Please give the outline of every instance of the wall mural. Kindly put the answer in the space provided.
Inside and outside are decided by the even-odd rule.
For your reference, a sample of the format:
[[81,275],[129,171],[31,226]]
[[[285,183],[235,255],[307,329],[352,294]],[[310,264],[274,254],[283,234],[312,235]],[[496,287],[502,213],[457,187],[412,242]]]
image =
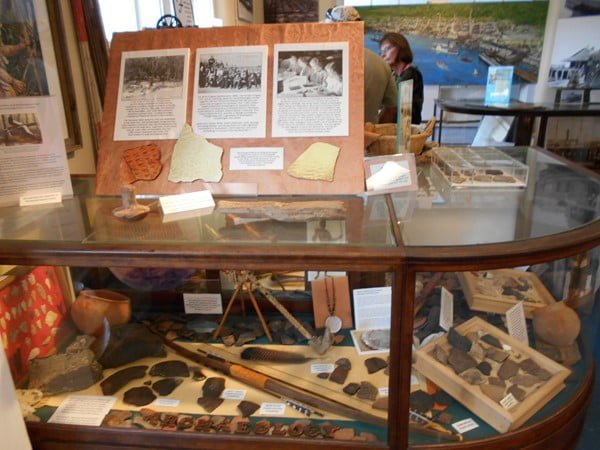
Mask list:
[[364,7],[357,7],[365,24],[365,46],[378,53],[380,48],[378,42],[384,33],[392,31],[403,33],[408,39],[414,54],[414,63],[422,71],[426,85],[470,85],[485,84],[489,65],[514,65],[516,82],[537,83],[538,73],[549,1],[539,1],[476,3],[470,2],[446,4],[434,4]]

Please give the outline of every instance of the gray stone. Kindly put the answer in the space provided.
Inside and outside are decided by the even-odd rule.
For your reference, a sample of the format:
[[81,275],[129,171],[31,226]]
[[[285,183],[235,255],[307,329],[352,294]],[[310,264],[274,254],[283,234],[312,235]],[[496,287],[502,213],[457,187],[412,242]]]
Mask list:
[[489,376],[491,372],[492,368],[492,366],[486,361],[482,361],[477,365],[477,369],[484,375]]
[[527,387],[531,387],[537,384],[542,382],[542,380],[532,375],[527,374],[523,375],[517,375],[510,378],[510,382],[516,385]]
[[493,336],[489,334],[487,334],[483,336],[482,335],[481,340],[484,342],[492,346],[502,350],[503,348],[501,343],[498,339]]
[[479,385],[485,382],[485,379],[480,371],[474,368],[465,370],[459,376],[472,385]]
[[452,327],[448,332],[448,336],[447,337],[448,341],[453,347],[465,351],[463,352],[468,352],[470,349],[472,344],[470,340],[466,337],[460,334]]
[[527,394],[526,391],[520,388],[516,385],[512,385],[508,390],[507,393],[509,393],[513,395],[517,401],[522,402],[525,398]]
[[509,355],[506,351],[500,350],[494,347],[489,347],[485,349],[486,357],[493,360],[494,361],[498,362],[502,362],[506,360]]
[[499,386],[485,383],[480,385],[480,388],[483,393],[494,401],[499,403],[504,397],[504,387]]

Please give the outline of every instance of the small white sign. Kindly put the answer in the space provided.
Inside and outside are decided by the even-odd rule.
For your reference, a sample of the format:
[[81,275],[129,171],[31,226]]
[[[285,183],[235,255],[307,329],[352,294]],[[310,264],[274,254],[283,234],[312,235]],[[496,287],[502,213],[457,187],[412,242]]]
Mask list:
[[222,399],[231,400],[243,400],[245,397],[247,392],[246,390],[238,389],[226,389],[222,391],[221,397]]
[[223,312],[221,294],[215,293],[184,293],[183,295],[184,307],[185,314],[222,314]]
[[519,403],[514,396],[510,393],[509,392],[501,401],[500,399],[500,404],[506,409],[508,410],[515,406]]
[[329,373],[333,372],[334,368],[334,364],[329,364],[320,363],[316,364],[311,364],[311,373],[314,374],[325,373]]
[[479,426],[472,418],[468,418],[457,422],[453,424],[452,425],[452,426],[457,432],[462,434],[479,427]]
[[70,395],[63,401],[47,422],[54,423],[93,426],[100,426],[104,418],[113,406],[117,399],[115,396],[94,396]]
[[441,287],[441,298],[440,311],[439,326],[447,331],[453,326],[453,296],[445,287]]
[[167,215],[186,211],[190,211],[208,208],[214,208],[215,204],[214,200],[210,191],[207,190],[199,191],[175,195],[160,196],[159,201],[164,215]]
[[389,329],[391,322],[391,287],[381,287],[357,289],[353,289],[353,298],[355,322],[355,327],[357,330],[374,329]]
[[419,386],[420,384],[420,382],[417,376],[411,374],[410,381],[411,386]]
[[250,147],[246,148],[230,148],[230,171],[249,170],[283,170],[284,166],[284,149],[279,147],[275,148],[265,147]]
[[19,207],[30,206],[46,204],[61,203],[62,201],[62,194],[59,190],[55,192],[28,192],[22,195],[19,199]]
[[389,394],[389,388],[387,387],[381,387],[377,389],[379,390],[378,391],[379,395],[384,396],[388,396]]
[[519,302],[506,311],[507,328],[510,335],[527,345],[529,345],[524,309],[522,302]]
[[170,407],[178,407],[180,403],[180,400],[175,399],[163,398],[158,398],[152,403],[157,406]]
[[259,412],[258,410],[259,415],[264,415],[279,416],[284,415],[286,408],[286,403],[277,403],[263,402],[260,407]]

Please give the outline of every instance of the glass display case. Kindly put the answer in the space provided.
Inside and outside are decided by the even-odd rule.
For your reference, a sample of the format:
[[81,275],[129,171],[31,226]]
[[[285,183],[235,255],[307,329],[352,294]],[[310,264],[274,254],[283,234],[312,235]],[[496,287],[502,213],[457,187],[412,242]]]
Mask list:
[[140,221],[126,221],[113,216],[122,199],[93,196],[93,178],[73,178],[76,196],[57,205],[2,208],[0,216],[0,263],[5,264],[0,284],[0,334],[34,448],[298,448],[517,448],[569,448],[577,437],[593,384],[592,337],[599,319],[597,306],[600,180],[533,147],[504,150],[529,169],[525,188],[445,191],[428,167],[418,167],[419,191],[364,197],[299,197],[217,198],[214,211],[167,222],[151,197],[137,199],[151,209]]

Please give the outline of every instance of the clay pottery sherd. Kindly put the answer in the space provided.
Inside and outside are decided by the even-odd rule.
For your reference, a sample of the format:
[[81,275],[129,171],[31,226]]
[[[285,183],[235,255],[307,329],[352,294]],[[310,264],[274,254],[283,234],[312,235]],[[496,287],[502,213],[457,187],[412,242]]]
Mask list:
[[489,384],[483,384],[479,385],[481,390],[486,396],[499,403],[504,397],[505,388],[497,385]]
[[453,347],[450,352],[448,360],[449,365],[453,368],[456,374],[459,374],[470,368],[473,368],[477,366],[477,361],[474,359],[465,351],[455,347]]
[[581,325],[580,320],[576,312],[571,308],[567,306],[564,302],[561,301],[544,307],[534,309],[533,316],[533,329],[536,337],[547,343],[555,346],[564,347],[572,345],[579,334]]
[[433,397],[429,394],[422,390],[418,390],[411,393],[409,401],[410,403],[410,407],[416,410],[421,413],[425,413],[431,410],[434,405],[434,401]]
[[255,412],[260,408],[260,405],[256,404],[256,403],[244,400],[237,405],[237,407],[241,413],[242,417],[247,417],[251,415]]
[[103,395],[112,395],[128,383],[134,379],[143,378],[146,374],[148,366],[142,365],[130,367],[117,371],[105,379],[100,383]]
[[470,340],[466,337],[460,334],[452,327],[448,332],[447,338],[449,343],[455,348],[460,349],[468,353],[472,344]]
[[118,325],[127,323],[130,319],[131,315],[131,306],[129,298],[119,293],[108,290],[101,289],[99,290],[82,290],[71,307],[71,318],[78,329],[83,333],[90,335],[97,334],[102,328],[102,324],[105,317],[110,325]]
[[362,381],[358,390],[356,394],[358,398],[374,401],[376,398],[378,393],[378,389],[371,383],[366,381]]
[[149,387],[145,386],[137,387],[130,389],[124,393],[123,402],[129,404],[136,406],[143,406],[147,405],[151,403],[157,398]]
[[387,411],[388,409],[388,401],[389,397],[387,396],[383,396],[378,398],[377,398],[373,404],[372,403],[372,408],[375,409]]
[[199,404],[206,412],[211,413],[217,408],[224,402],[224,399],[219,398],[205,397],[201,397],[197,399],[198,406]]
[[359,384],[355,382],[352,382],[348,384],[343,388],[343,392],[349,395],[354,395],[359,390],[360,386]]
[[507,359],[501,366],[498,370],[497,374],[499,378],[503,380],[507,380],[513,376],[517,375],[519,369],[519,365],[510,359]]
[[202,388],[203,397],[214,398],[219,398],[225,387],[225,379],[221,377],[211,377],[206,380]]
[[122,366],[145,357],[164,357],[166,354],[161,337],[148,330],[146,326],[136,323],[128,323],[128,324],[112,326],[110,340],[106,349],[100,358],[99,361],[105,369]]
[[522,402],[525,398],[527,394],[526,391],[520,388],[516,385],[512,385],[507,391],[507,393],[509,393],[513,395],[517,401]]
[[388,366],[387,362],[383,359],[378,357],[372,357],[365,360],[365,365],[369,374],[372,374],[377,372],[387,367]]
[[493,336],[489,334],[487,334],[483,336],[482,335],[481,340],[484,342],[497,348],[502,350],[503,348],[501,343],[498,339]]
[[167,396],[171,394],[184,380],[180,378],[174,378],[168,377],[170,378],[164,378],[157,381],[152,384],[152,389],[159,395],[163,396]]
[[189,377],[190,374],[188,366],[185,362],[178,360],[169,360],[160,362],[152,366],[149,373],[151,376],[166,377]]
[[349,368],[343,365],[337,365],[334,370],[333,370],[329,376],[329,380],[338,384],[342,385],[344,384],[349,373]]

